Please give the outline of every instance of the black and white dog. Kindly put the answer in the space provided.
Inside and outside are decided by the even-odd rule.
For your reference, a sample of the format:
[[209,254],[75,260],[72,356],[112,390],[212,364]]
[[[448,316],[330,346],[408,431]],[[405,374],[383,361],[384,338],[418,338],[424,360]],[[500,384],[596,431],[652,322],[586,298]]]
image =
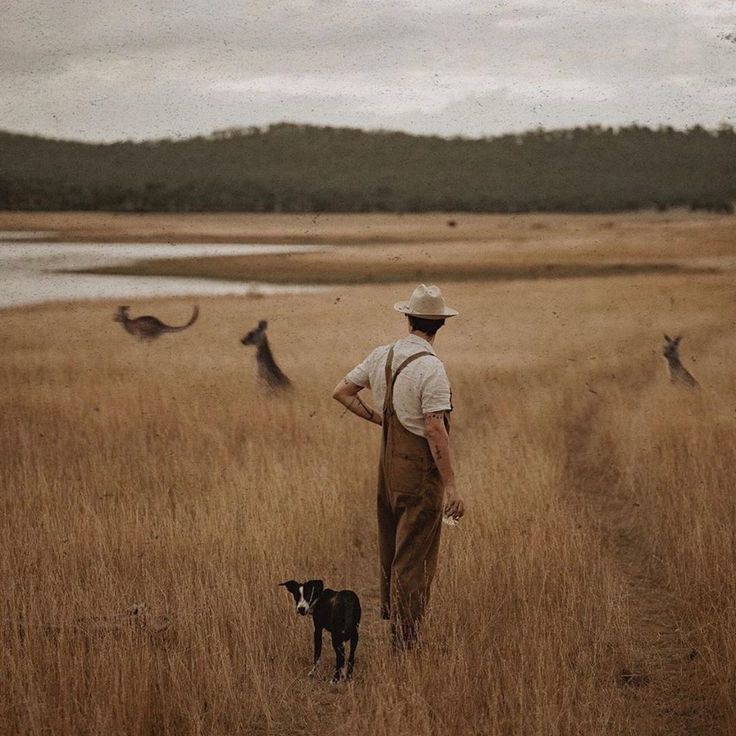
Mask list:
[[295,600],[297,613],[301,615],[312,615],[314,625],[314,655],[313,666],[309,673],[310,678],[316,672],[321,655],[323,630],[330,632],[336,656],[336,667],[332,682],[336,683],[342,679],[345,662],[344,642],[350,640],[350,650],[345,678],[350,679],[354,666],[355,652],[359,637],[358,631],[361,615],[360,600],[355,592],[348,590],[336,591],[324,588],[323,580],[312,580],[302,583],[292,580],[279,584],[286,587]]

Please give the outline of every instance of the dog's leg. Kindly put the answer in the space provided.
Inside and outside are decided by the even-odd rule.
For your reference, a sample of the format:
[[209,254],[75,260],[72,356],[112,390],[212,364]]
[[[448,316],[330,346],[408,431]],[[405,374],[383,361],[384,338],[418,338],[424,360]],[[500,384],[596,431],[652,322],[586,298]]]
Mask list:
[[309,677],[313,677],[318,667],[321,655],[322,643],[322,628],[315,624],[314,631],[314,653],[313,666],[308,674]]
[[331,682],[336,683],[340,681],[345,661],[345,655],[344,644],[339,633],[332,633],[332,642],[336,657],[336,667],[334,675]]
[[347,669],[347,673],[346,675],[347,679],[351,679],[354,667],[355,653],[358,643],[359,636],[357,628],[353,632],[350,639],[350,650],[348,658]]

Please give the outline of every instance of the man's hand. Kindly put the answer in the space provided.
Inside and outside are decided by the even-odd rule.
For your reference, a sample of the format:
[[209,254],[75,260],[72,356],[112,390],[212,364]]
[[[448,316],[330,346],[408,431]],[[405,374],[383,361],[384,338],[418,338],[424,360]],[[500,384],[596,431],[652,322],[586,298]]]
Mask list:
[[457,490],[454,484],[445,486],[444,501],[444,506],[443,511],[445,515],[457,519],[462,518],[465,512],[463,499]]

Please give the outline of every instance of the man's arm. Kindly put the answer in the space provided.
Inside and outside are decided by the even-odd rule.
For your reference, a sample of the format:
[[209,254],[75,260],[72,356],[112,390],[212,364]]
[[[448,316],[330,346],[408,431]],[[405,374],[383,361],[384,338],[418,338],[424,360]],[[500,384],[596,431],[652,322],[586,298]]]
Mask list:
[[445,412],[433,412],[424,415],[424,426],[426,438],[444,485],[444,513],[457,519],[461,518],[464,514],[464,503],[455,486],[455,479],[448,435],[444,420]]
[[363,387],[353,383],[347,379],[343,379],[335,388],[333,392],[332,397],[339,402],[355,415],[370,422],[380,425],[382,424],[382,417],[381,413],[374,409],[360,398],[359,393]]

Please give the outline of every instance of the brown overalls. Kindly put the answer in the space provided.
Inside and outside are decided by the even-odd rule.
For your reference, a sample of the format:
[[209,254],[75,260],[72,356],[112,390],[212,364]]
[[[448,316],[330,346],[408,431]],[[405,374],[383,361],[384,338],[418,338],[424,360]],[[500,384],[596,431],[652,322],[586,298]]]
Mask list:
[[399,647],[410,646],[416,639],[417,627],[429,598],[431,584],[436,568],[440,539],[444,488],[427,440],[405,429],[396,416],[393,403],[394,384],[401,371],[414,360],[433,353],[422,351],[408,357],[392,375],[393,346],[386,360],[386,392],[383,410],[382,443],[378,479],[378,519],[381,574],[381,617],[392,621],[392,642]]

